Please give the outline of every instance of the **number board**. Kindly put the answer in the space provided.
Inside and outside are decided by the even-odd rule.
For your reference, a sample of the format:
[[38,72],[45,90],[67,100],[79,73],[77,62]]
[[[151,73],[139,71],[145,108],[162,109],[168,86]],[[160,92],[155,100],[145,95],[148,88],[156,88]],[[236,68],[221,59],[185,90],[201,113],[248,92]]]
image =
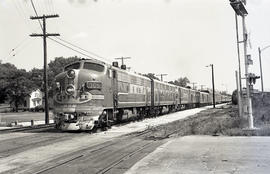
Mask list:
[[101,89],[102,87],[102,83],[100,82],[93,81],[89,81],[87,82],[86,83],[86,88],[89,89]]

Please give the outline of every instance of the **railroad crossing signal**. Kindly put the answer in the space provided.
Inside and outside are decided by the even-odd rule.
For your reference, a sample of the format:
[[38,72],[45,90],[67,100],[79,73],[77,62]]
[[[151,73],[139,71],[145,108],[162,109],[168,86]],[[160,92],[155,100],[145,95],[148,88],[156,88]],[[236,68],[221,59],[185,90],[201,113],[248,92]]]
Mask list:
[[246,16],[248,13],[245,7],[246,1],[244,0],[230,0],[230,4],[236,13],[237,15],[242,16]]
[[250,73],[249,72],[248,79],[250,85],[251,85],[256,83],[256,79],[259,79],[261,77],[259,76],[254,75],[256,74]]

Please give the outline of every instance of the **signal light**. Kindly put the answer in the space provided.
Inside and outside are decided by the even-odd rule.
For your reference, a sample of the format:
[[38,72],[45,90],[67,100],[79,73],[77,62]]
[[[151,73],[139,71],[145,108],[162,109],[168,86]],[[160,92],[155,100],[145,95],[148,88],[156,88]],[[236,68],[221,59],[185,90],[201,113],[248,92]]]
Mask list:
[[261,77],[259,76],[254,75],[256,74],[250,73],[248,79],[249,83],[251,84],[255,84],[256,83],[256,79],[259,79]]
[[246,1],[244,0],[229,0],[230,2],[230,4],[236,13],[237,15],[242,16],[246,16],[248,13],[245,7]]

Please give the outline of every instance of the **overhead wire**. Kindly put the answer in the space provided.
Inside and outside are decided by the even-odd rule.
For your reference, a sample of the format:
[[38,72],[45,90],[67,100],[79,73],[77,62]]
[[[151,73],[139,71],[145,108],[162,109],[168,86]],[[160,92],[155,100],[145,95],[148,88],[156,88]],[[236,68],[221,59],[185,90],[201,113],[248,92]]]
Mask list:
[[19,7],[16,2],[18,2],[16,0],[12,0],[13,3],[20,17],[21,16],[23,18],[24,18],[22,13],[19,8]]
[[54,13],[51,1],[49,0],[44,0],[47,5],[47,6],[49,10],[48,10],[51,14],[55,14]]
[[51,5],[53,14],[55,14],[55,6],[54,8],[53,0],[49,0]]
[[38,11],[42,14],[46,14],[43,12],[43,8],[41,8],[40,2],[42,0],[34,0],[34,3],[35,1],[37,11]]
[[14,1],[19,3],[18,4],[18,5],[22,12],[24,20],[25,19],[27,19],[27,15],[22,4],[22,1],[20,0],[15,1],[17,0]]
[[29,31],[31,31],[31,28],[29,26],[29,21],[27,24],[27,20],[25,19],[27,19],[26,14],[23,8],[20,3],[20,1],[16,0],[12,0],[12,4],[13,3],[15,7],[17,12],[18,12],[18,14],[23,20]]
[[[38,14],[37,11],[33,2],[33,0],[30,0],[31,4],[37,18]],[[42,30],[43,30],[43,28],[40,20],[38,19],[39,24]]]
[[[7,56],[4,57],[4,60],[6,60],[10,58],[10,57],[14,57],[19,53],[22,51],[23,51],[23,49],[27,47],[30,42],[31,41],[32,41],[29,36],[26,36],[26,37],[22,39],[23,40],[19,42],[16,46],[11,49],[7,55]],[[37,27],[35,31],[38,29]]]
[[95,53],[89,51],[80,47],[73,44],[65,40],[60,37],[55,37],[59,40],[61,40],[61,41],[66,43],[81,50],[93,55],[100,58],[104,59],[105,58],[98,55]]
[[50,11],[46,0],[42,0],[41,4],[43,4],[43,10],[44,10],[43,14],[50,14]]
[[8,56],[3,59],[4,61],[8,60],[12,60],[10,59],[13,58],[20,53],[25,50],[26,47],[30,45],[30,42],[31,44],[33,40],[29,39],[30,40],[24,40],[24,44],[19,47],[15,48],[17,49],[13,48],[9,53]]
[[[56,40],[51,37],[47,37],[51,40],[63,46],[76,52],[89,58],[95,59],[94,57],[89,55],[82,52],[83,51],[95,56],[104,60],[111,62],[111,60],[107,59],[96,54],[80,47],[67,41],[62,38],[56,37],[55,38],[59,40],[61,40],[59,41]],[[30,0],[36,16],[38,16],[37,9],[36,11],[35,5],[33,1],[34,0]],[[43,29],[40,19],[38,19],[41,29],[43,30]],[[65,43],[67,44],[65,44],[61,43],[64,42]],[[68,44],[72,46],[65,45]],[[75,47],[76,49],[75,49],[71,47]],[[78,49],[79,49],[82,51],[76,50]],[[61,42],[60,41],[62,41],[62,42]]]
[[56,40],[51,37],[47,37],[51,40],[52,40],[57,43],[61,45],[74,51],[78,53],[87,57],[88,58],[95,59],[95,58],[89,55],[83,53],[77,50],[73,49],[73,48],[66,45]]
[[[29,45],[30,41],[31,41],[29,36],[26,36],[16,45],[11,49],[10,50],[7,55],[3,58],[4,61],[9,60],[10,60],[10,58],[14,57],[21,52]],[[15,7],[17,12],[18,12],[19,16],[20,17],[21,17],[25,24],[28,28],[31,33],[31,28],[27,19],[27,9],[24,8],[24,5],[22,0],[12,0],[12,2]],[[26,5],[26,0],[25,3]]]

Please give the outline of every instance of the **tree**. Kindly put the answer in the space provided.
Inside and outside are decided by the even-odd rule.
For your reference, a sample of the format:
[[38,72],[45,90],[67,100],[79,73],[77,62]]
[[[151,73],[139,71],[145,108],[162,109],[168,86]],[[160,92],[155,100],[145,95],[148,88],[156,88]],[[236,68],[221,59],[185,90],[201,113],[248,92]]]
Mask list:
[[149,74],[144,74],[142,75],[152,79],[160,80],[160,79],[156,77],[154,73],[147,73]]
[[6,90],[9,84],[9,80],[11,74],[12,75],[14,71],[18,70],[17,69],[13,64],[7,63],[4,64],[0,63],[0,103],[2,103],[6,101],[8,96],[7,95]]
[[44,91],[43,86],[43,69],[40,69],[34,68],[29,72],[30,78],[30,79],[33,83],[34,84],[34,88],[39,89],[42,91]]
[[81,59],[80,58],[76,56],[73,57],[69,57],[67,58],[61,57],[57,57],[52,61],[50,61],[49,65],[48,63],[49,69],[48,68],[49,72],[49,76],[50,75],[54,77],[58,74],[62,72],[64,67],[69,64],[77,61]]
[[48,70],[48,85],[49,89],[48,93],[49,97],[52,97],[53,95],[53,91],[55,83],[55,76],[62,72],[63,72],[64,67],[69,64],[77,61],[81,59],[80,58],[76,56],[72,57],[68,57],[68,58],[61,57],[57,57],[47,65],[49,66]]
[[16,112],[18,111],[18,107],[20,104],[24,104],[25,99],[35,88],[33,81],[30,80],[30,73],[29,73],[22,69],[23,70],[14,70],[10,75],[8,79],[8,84],[5,91],[8,97],[10,104],[14,104]]
[[183,87],[186,87],[188,83],[190,83],[189,79],[186,77],[181,78],[183,77],[181,77],[176,80],[168,82],[168,83]]

